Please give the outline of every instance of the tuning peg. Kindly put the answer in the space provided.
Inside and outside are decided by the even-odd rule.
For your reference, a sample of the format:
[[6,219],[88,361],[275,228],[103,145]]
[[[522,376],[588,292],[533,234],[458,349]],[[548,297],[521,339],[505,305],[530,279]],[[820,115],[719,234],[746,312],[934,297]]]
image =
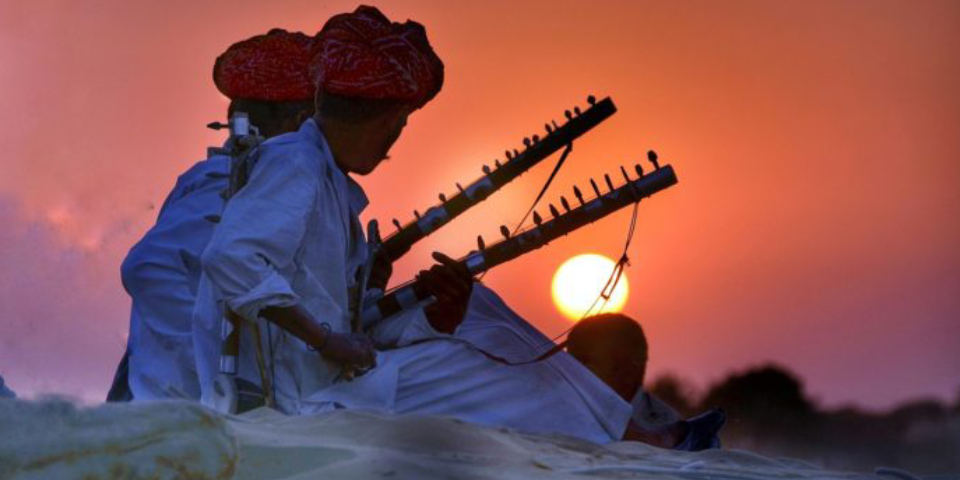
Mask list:
[[584,201],[582,193],[578,187],[574,185],[573,189],[575,197],[576,197],[581,205],[584,204]]
[[513,152],[514,157],[517,157],[519,155],[519,151],[516,149],[514,149]]
[[591,95],[590,94],[587,98],[587,100],[588,104],[592,106],[596,104],[596,100],[595,96]]
[[549,204],[549,209],[551,213],[551,215],[555,218],[560,216],[559,212],[553,204]]
[[215,122],[207,123],[206,127],[210,129],[217,130],[229,128],[229,124],[225,124],[218,121]]
[[445,195],[446,194],[441,193],[439,195],[439,200],[443,203],[444,203],[448,200],[447,199]]
[[539,214],[538,212],[534,211],[533,214],[533,220],[535,224],[539,226],[542,222],[542,218]]
[[508,160],[512,160],[513,156],[511,152],[508,150],[506,150],[505,153],[505,155]]
[[547,123],[545,123],[544,125],[546,133],[548,134],[552,133],[553,129],[551,125]]
[[552,124],[554,130],[558,130],[560,128],[555,121],[551,120],[551,124]]
[[485,243],[482,236],[478,234],[477,240],[478,250],[483,251],[485,248]]
[[221,221],[221,217],[218,215],[208,215],[204,217],[204,219],[212,223],[218,223]]
[[596,196],[599,197],[601,196],[600,190],[599,190],[598,186],[595,181],[591,178],[590,181],[592,188],[594,191]]
[[415,210],[414,211],[415,218],[419,220],[421,217],[419,211]]
[[655,169],[659,170],[660,166],[658,162],[658,156],[656,152],[652,150],[651,150],[647,152],[648,160],[653,164]]
[[500,168],[501,166],[501,164],[498,159],[495,159],[494,162],[496,168]]
[[581,111],[579,107],[575,107],[574,110],[574,112],[576,116],[580,116],[581,115]]
[[635,170],[638,175],[638,176],[642,178],[644,175],[644,173],[641,165],[638,163],[639,164],[635,164]]
[[626,170],[621,164],[620,169],[620,170],[624,178],[627,183],[631,182],[631,180],[628,175]]
[[523,140],[523,142],[524,146],[528,148],[530,147],[532,143],[530,139],[531,138],[525,137]]
[[485,174],[489,174],[491,171],[490,167],[486,165],[485,164],[482,168],[483,173]]
[[500,228],[500,233],[504,236],[505,240],[510,238],[510,231],[505,225],[501,225]]
[[564,114],[567,119],[570,120],[571,120],[573,115],[572,114],[570,110],[566,110]]
[[395,218],[393,218],[392,221],[393,225],[399,230],[403,229],[402,228],[400,222]]
[[605,173],[604,178],[606,183],[610,191],[614,191],[614,187],[609,175]]
[[457,183],[456,182],[456,187],[460,193],[463,193],[464,191],[464,189],[461,184]]
[[538,135],[534,134],[532,138],[533,144],[537,144],[540,140],[540,138]]
[[571,209],[569,204],[566,198],[562,196],[561,196],[560,200],[562,205],[565,210],[565,211],[569,212]]

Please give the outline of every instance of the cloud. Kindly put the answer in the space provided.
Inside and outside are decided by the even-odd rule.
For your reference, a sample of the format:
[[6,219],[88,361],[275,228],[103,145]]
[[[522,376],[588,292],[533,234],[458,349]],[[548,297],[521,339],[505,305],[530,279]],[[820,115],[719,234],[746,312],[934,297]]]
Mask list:
[[120,285],[115,245],[77,246],[63,242],[55,224],[29,218],[19,203],[8,197],[0,196],[0,248],[4,254],[0,256],[0,368],[10,388],[27,397],[48,393],[63,394],[94,402],[103,398],[124,345],[127,329],[128,300]]

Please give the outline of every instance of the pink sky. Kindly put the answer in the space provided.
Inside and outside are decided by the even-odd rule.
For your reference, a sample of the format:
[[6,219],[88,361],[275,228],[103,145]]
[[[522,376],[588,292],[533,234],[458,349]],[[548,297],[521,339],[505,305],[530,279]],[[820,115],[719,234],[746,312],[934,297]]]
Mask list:
[[[960,384],[960,58],[960,4],[950,1],[844,1],[481,2],[399,1],[379,5],[390,18],[421,20],[447,68],[446,85],[436,100],[415,115],[386,165],[363,181],[372,202],[367,216],[405,221],[480,172],[494,158],[592,94],[612,97],[621,111],[580,141],[546,198],[552,200],[656,149],[677,171],[681,184],[643,203],[628,272],[632,290],[626,311],[643,323],[652,344],[652,374],[673,372],[703,388],[731,371],[774,360],[801,374],[811,394],[829,406],[852,402],[879,409],[918,395],[954,399]],[[330,15],[355,8],[348,2],[108,2],[0,2],[0,86],[5,104],[0,117],[0,249],[0,372],[19,393],[61,392],[91,400],[102,397],[124,343],[129,302],[119,283],[118,266],[126,250],[152,224],[158,206],[177,176],[221,138],[202,126],[223,116],[226,104],[209,79],[213,59],[232,42],[278,27],[314,33]],[[563,260],[583,252],[618,256],[629,215],[622,212],[490,273],[484,280],[550,336],[569,325],[550,303],[550,277]],[[418,247],[397,265],[395,280],[407,280],[438,249],[459,256],[472,246],[477,234],[496,239],[499,225],[518,221],[550,170],[544,164]]]

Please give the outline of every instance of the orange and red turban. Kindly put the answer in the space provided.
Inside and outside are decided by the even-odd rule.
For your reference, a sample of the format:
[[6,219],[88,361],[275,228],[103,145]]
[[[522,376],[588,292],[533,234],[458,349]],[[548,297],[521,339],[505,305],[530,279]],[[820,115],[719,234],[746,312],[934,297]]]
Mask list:
[[259,35],[232,45],[216,59],[213,71],[214,81],[219,91],[232,100],[237,99],[272,101],[296,101],[313,99],[316,89],[311,66],[315,51],[315,39],[299,32],[290,32],[280,29],[274,29],[263,35]]
[[430,46],[424,27],[420,24],[409,20],[403,24],[392,22],[375,7],[361,6],[352,13],[339,14],[331,18],[317,35],[316,55],[314,65],[317,82],[325,92],[343,96],[376,99],[394,99],[408,102],[416,108],[421,107],[438,93],[443,83],[443,64]]

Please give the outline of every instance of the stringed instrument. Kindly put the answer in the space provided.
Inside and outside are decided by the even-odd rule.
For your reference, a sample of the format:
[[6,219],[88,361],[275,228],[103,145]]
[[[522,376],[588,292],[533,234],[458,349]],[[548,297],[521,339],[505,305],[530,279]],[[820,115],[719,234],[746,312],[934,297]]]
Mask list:
[[495,160],[493,170],[488,166],[483,167],[484,175],[465,187],[457,184],[458,193],[448,199],[443,193],[439,197],[441,203],[428,209],[423,215],[414,210],[415,220],[403,226],[394,218],[393,223],[398,230],[383,241],[382,247],[391,261],[399,259],[416,243],[480,202],[549,156],[572,142],[614,114],[617,109],[609,97],[598,101],[592,95],[586,99],[590,107],[583,111],[579,107],[564,112],[567,122],[560,126],[553,122],[545,124],[546,136],[541,139],[538,134],[524,139],[524,150],[505,151],[506,162],[502,164],[499,159]]
[[[677,183],[677,176],[670,165],[660,166],[655,152],[650,151],[647,156],[655,168],[652,172],[645,174],[639,164],[634,165],[638,178],[631,179],[624,168],[620,168],[626,183],[616,189],[609,175],[603,176],[609,192],[603,194],[594,179],[590,181],[595,197],[586,201],[578,187],[574,187],[574,194],[580,204],[573,208],[564,196],[560,199],[564,214],[551,204],[549,210],[553,218],[545,221],[538,213],[534,212],[533,219],[535,225],[512,236],[507,226],[501,226],[501,232],[505,239],[487,247],[482,238],[478,236],[478,250],[472,252],[458,260],[472,275],[476,275],[537,249],[556,239],[665,189]],[[363,324],[368,326],[403,310],[417,306],[421,302],[428,299],[430,295],[418,281],[413,281],[390,291],[373,304],[363,310],[362,315]]]

